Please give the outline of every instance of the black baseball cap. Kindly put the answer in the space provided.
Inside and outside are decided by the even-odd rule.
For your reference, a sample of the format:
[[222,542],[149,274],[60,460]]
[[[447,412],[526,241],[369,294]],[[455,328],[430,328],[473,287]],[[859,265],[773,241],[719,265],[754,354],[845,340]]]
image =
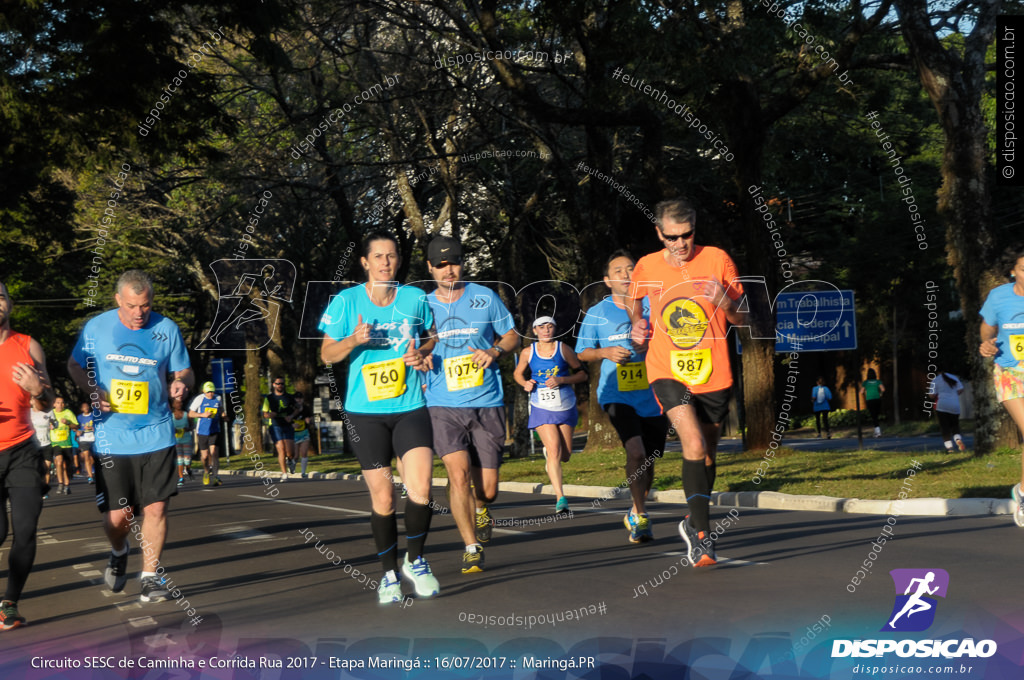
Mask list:
[[427,258],[432,267],[439,267],[449,264],[462,264],[462,250],[460,242],[452,238],[445,236],[437,236],[429,243],[427,251]]

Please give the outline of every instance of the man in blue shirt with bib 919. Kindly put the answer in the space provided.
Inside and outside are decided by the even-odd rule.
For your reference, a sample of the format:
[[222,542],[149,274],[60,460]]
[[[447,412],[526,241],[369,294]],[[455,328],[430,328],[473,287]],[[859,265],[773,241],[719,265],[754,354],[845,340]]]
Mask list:
[[[117,280],[115,297],[118,307],[89,319],[76,342],[67,366],[72,379],[89,396],[95,420],[95,450],[97,457],[97,503],[113,550],[103,580],[113,592],[121,592],[127,580],[128,534],[133,532],[143,553],[143,570],[141,576],[141,602],[158,602],[167,599],[171,592],[159,562],[167,531],[166,510],[169,498],[177,493],[175,436],[169,398],[184,398],[194,381],[189,359],[178,325],[152,310],[153,288],[149,277],[141,270],[128,270]],[[173,381],[167,385],[167,373],[173,374]]]

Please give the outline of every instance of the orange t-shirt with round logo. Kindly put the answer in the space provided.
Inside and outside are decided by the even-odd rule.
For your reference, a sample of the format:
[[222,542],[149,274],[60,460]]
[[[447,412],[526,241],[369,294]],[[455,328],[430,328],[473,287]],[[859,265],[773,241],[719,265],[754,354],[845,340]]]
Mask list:
[[725,312],[714,305],[712,280],[718,282],[735,302],[744,292],[734,262],[723,250],[710,246],[696,246],[693,257],[681,267],[672,266],[665,260],[666,249],[640,258],[634,269],[629,294],[635,301],[647,296],[651,309],[652,336],[646,359],[649,380],[670,379],[686,383],[695,395],[729,388],[733,384],[726,335],[728,324]]

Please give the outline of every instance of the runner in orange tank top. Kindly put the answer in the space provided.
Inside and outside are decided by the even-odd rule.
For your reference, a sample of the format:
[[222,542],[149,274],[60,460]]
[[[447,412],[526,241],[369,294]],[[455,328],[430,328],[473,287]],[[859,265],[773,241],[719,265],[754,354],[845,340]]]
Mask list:
[[28,336],[13,331],[10,326],[11,301],[5,284],[0,283],[0,547],[5,542],[9,528],[6,510],[7,500],[11,505],[10,525],[13,530],[13,539],[8,559],[9,573],[6,591],[0,606],[0,631],[10,630],[27,623],[18,611],[17,604],[34,562],[36,549],[36,529],[44,494],[49,490],[43,479],[44,465],[41,452],[36,442],[30,416],[33,401],[40,410],[47,410],[52,406],[54,395],[45,366],[45,355],[40,344]]
[[[630,313],[635,344],[651,337],[645,363],[653,392],[680,438],[684,455],[682,477],[690,513],[679,525],[679,531],[686,544],[691,567],[711,566],[716,563],[714,542],[710,536],[709,503],[716,472],[715,459],[722,423],[727,415],[732,379],[726,335],[729,323],[744,325],[745,314],[739,311],[738,300],[744,295],[733,260],[721,249],[694,244],[696,212],[687,200],[662,201],[655,208],[656,229],[665,249],[641,258],[634,268],[629,296],[634,301]],[[650,325],[642,318],[640,300],[646,296],[651,304]]]

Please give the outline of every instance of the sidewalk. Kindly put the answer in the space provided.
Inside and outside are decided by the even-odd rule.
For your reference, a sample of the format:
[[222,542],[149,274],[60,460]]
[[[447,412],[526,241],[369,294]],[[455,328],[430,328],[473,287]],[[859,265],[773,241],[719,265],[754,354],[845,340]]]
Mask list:
[[[1014,503],[1011,499],[968,498],[963,499],[922,498],[903,500],[897,512],[896,501],[796,495],[766,491],[762,492],[714,492],[710,504],[722,507],[753,508],[771,510],[809,511],[911,516],[953,516],[1012,515]],[[623,486],[615,487],[590,486],[566,484],[563,488],[566,496],[572,499],[589,498],[591,507],[599,507],[604,501],[629,500],[629,489]],[[500,482],[498,490],[506,492],[544,495],[553,500],[554,493],[550,485],[539,483],[513,482]],[[652,502],[685,505],[685,493],[680,489],[652,491],[649,498]],[[309,480],[362,480],[362,475],[342,473],[309,473]],[[260,476],[255,471],[221,470],[220,475]],[[433,478],[433,487],[447,486],[447,478]],[[302,483],[302,479],[297,474],[289,476],[289,482]],[[282,475],[279,471],[266,474],[272,479],[280,479]]]

